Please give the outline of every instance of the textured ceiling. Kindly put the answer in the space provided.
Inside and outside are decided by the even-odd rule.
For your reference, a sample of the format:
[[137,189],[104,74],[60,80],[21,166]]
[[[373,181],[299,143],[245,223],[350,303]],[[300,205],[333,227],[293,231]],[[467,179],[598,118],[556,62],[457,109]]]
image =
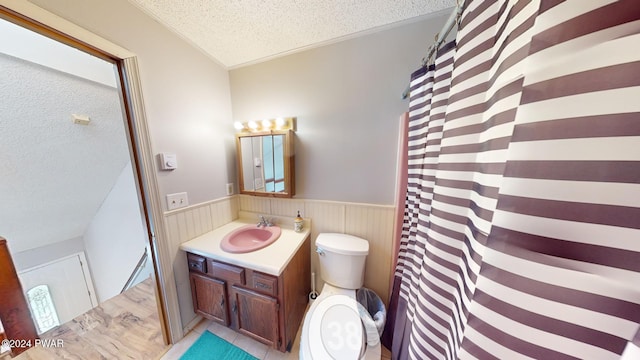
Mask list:
[[[70,63],[101,66],[101,71],[115,75],[113,66],[105,61],[93,62],[89,55],[0,20],[0,33],[29,49],[43,49],[43,53],[31,51],[30,58],[40,58],[44,61],[27,60],[8,54],[9,41],[0,42],[0,97],[0,191],[1,204],[0,211],[0,235],[9,239],[10,250],[14,253],[82,236],[129,161],[129,156],[119,94],[117,88],[48,67],[46,59],[52,56],[64,59]],[[90,116],[91,120],[87,126],[74,124],[71,117],[73,113]],[[41,42],[46,42],[62,49],[53,52]]]
[[134,4],[166,26],[204,51],[223,65],[232,68],[325,43],[361,32],[422,16],[455,6],[456,0],[252,0],[129,0]]

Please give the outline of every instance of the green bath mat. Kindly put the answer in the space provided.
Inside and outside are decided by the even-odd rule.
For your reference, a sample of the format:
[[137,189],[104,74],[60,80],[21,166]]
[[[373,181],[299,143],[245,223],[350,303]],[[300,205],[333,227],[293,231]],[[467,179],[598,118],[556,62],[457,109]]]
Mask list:
[[232,344],[208,331],[204,331],[202,335],[194,343],[180,358],[180,360],[258,360],[258,359]]

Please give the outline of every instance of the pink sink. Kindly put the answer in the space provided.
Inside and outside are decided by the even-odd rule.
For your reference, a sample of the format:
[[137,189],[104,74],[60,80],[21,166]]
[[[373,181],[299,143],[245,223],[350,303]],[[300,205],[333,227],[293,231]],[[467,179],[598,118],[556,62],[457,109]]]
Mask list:
[[259,227],[250,224],[237,228],[224,236],[221,242],[221,246],[222,250],[232,253],[246,253],[261,249],[269,245],[279,238],[281,231],[280,227],[276,226],[264,227]]

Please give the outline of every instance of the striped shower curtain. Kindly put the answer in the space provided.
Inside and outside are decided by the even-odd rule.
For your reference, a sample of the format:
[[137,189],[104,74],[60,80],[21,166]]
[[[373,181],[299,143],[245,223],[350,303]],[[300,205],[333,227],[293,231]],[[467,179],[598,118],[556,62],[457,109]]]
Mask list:
[[464,9],[455,43],[439,49],[434,65],[412,73],[409,120],[408,183],[402,235],[384,340],[396,359],[618,359],[625,350],[640,346],[640,2],[636,0],[473,0]]

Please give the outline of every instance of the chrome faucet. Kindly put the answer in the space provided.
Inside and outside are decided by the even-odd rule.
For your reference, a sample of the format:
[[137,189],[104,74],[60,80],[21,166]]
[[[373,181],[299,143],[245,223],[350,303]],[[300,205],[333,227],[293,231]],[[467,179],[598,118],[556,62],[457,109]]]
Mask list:
[[260,222],[257,225],[257,227],[264,226],[264,227],[268,227],[273,226],[273,224],[270,219],[266,219],[263,215],[260,215],[259,218],[260,218]]

